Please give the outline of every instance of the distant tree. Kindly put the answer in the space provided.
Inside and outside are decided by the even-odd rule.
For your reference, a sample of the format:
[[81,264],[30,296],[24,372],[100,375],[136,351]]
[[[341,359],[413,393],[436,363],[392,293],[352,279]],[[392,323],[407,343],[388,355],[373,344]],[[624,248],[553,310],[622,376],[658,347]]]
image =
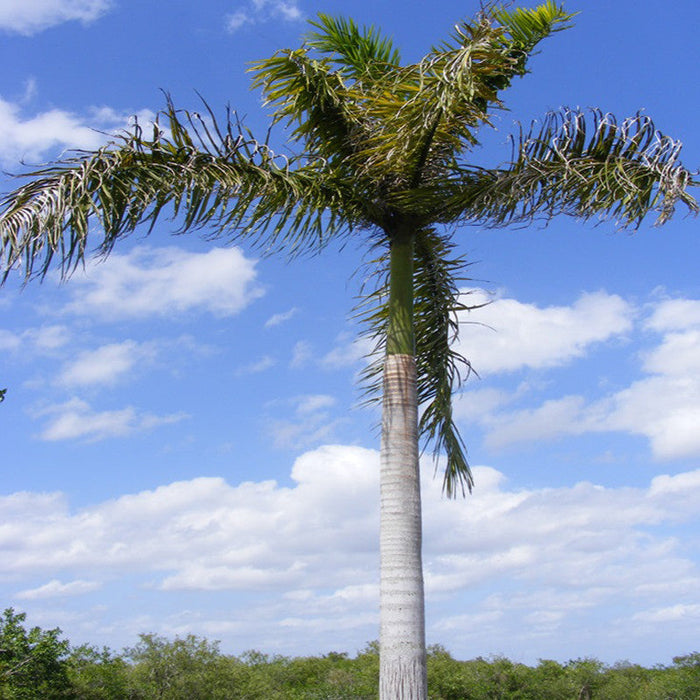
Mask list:
[[7,608],[0,619],[0,700],[48,700],[71,699],[75,697],[69,680],[67,659],[69,650],[69,642],[60,639],[61,630],[57,628],[45,631],[36,626],[27,631],[23,624],[26,618],[26,613],[15,613],[12,608]]
[[670,670],[672,674],[672,678],[669,684],[669,692],[668,697],[672,697],[675,700],[697,700],[700,696],[700,652],[694,652],[690,654],[673,657],[673,666]]
[[68,660],[69,676],[75,695],[75,700],[141,700],[144,696],[136,691],[132,676],[132,667],[123,657],[107,648],[100,650],[87,644],[72,649]]
[[4,401],[7,389],[0,389],[0,402]]
[[226,700],[240,697],[234,693],[230,676],[231,664],[219,651],[218,642],[214,642],[192,635],[172,640],[153,634],[141,634],[139,643],[135,647],[124,650],[125,657],[132,665],[132,677],[134,685],[145,698],[156,700]]

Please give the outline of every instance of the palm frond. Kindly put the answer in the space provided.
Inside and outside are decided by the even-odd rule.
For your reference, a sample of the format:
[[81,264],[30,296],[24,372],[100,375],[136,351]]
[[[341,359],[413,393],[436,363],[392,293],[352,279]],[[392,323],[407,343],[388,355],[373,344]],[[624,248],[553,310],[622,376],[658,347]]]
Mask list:
[[341,67],[341,71],[345,77],[357,80],[377,78],[390,69],[400,65],[400,55],[389,37],[385,37],[373,26],[360,28],[351,18],[335,17],[319,12],[317,20],[309,23],[319,31],[312,31],[307,36],[306,44],[312,48],[329,57]]
[[490,124],[490,115],[494,108],[502,107],[499,92],[508,86],[514,76],[524,74],[527,59],[539,42],[554,32],[566,28],[570,16],[550,1],[532,10],[494,10],[480,13],[475,19],[457,25],[451,39],[436,47],[419,63],[389,71],[373,85],[372,99],[368,99],[365,111],[368,121],[382,126],[369,132],[364,147],[356,153],[356,166],[362,170],[382,170],[392,184],[411,188],[443,176],[445,167],[452,167],[455,159],[478,144],[476,133],[479,127]]
[[[458,313],[471,310],[480,306],[466,304],[458,284],[467,280],[464,273],[467,262],[454,254],[454,245],[445,237],[430,228],[418,232],[415,243],[414,286],[415,290],[414,311],[418,402],[420,407],[419,432],[426,445],[432,447],[435,456],[444,454],[446,458],[443,485],[444,492],[451,497],[471,490],[473,482],[467,459],[465,446],[453,418],[452,404],[454,393],[473,370],[469,361],[453,349],[459,330]],[[382,376],[388,315],[388,279],[385,269],[389,261],[385,255],[372,262],[380,271],[375,289],[370,294],[364,294],[357,315],[365,327],[364,333],[372,342],[371,360],[362,375],[367,401],[374,402],[381,396]]]
[[278,52],[272,57],[254,64],[250,70],[254,73],[253,86],[262,88],[266,104],[274,105],[274,119],[294,126],[293,138],[303,141],[307,152],[336,161],[352,156],[362,128],[362,118],[357,100],[339,72],[332,69],[332,61],[328,58],[320,60],[310,57],[306,48]]
[[663,224],[670,218],[678,204],[684,204],[691,213],[699,213],[698,203],[688,190],[700,184],[679,160],[681,144],[658,131],[649,117],[639,114],[620,123],[612,116],[596,110],[586,113],[576,110],[566,109],[550,113],[540,125],[534,123],[528,132],[521,129],[519,138],[514,139],[512,161],[508,168],[487,169],[468,167],[436,187],[398,195],[397,199],[417,212],[434,207],[431,211],[438,221],[451,222],[459,220],[491,226],[526,223],[539,218],[547,220],[561,213],[584,219],[614,220],[620,228],[638,227],[649,211],[657,211],[657,224]]
[[494,10],[493,17],[505,28],[510,48],[520,51],[524,56],[529,55],[539,42],[553,33],[567,29],[571,26],[571,21],[578,13],[566,13],[564,8],[551,0],[547,1],[534,8],[515,8],[499,7]]
[[351,228],[355,215],[345,184],[319,160],[297,160],[277,157],[264,142],[257,141],[230,113],[223,129],[215,119],[176,110],[170,103],[160,116],[167,128],[167,134],[156,124],[152,138],[145,138],[139,125],[96,152],[83,152],[22,176],[32,179],[3,200],[0,207],[0,260],[5,278],[11,269],[21,265],[26,276],[46,274],[56,256],[65,276],[85,259],[89,237],[102,235],[95,248],[107,254],[117,241],[145,223],[148,233],[167,210],[182,232],[207,226],[209,237],[252,238],[262,248],[285,248],[292,251],[322,245],[328,238]]

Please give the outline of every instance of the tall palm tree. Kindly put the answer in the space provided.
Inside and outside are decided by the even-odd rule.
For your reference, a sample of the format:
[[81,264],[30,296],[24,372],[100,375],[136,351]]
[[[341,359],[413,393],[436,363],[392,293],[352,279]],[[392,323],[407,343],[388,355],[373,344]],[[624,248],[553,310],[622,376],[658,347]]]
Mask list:
[[467,157],[478,144],[477,133],[503,105],[501,95],[515,77],[525,75],[527,62],[539,41],[569,25],[571,16],[550,0],[533,9],[500,8],[490,3],[416,64],[402,65],[397,49],[373,28],[361,28],[349,20],[319,15],[301,48],[281,51],[253,66],[254,83],[273,107],[273,121],[288,124],[296,155],[277,156],[266,141],[257,140],[232,112],[219,122],[205,103],[204,115],[175,109],[170,99],[151,132],[138,125],[98,151],[80,153],[26,174],[28,181],[5,198],[0,218],[1,260],[5,276],[16,267],[28,277],[45,275],[55,261],[65,276],[82,263],[95,236],[97,250],[106,255],[120,239],[145,224],[149,233],[166,210],[176,218],[181,231],[205,228],[208,236],[256,245],[268,252],[318,250],[339,237],[363,236],[377,248],[377,287],[368,294],[364,315],[379,352],[366,377],[383,398],[381,464],[380,696],[385,700],[426,698],[424,602],[421,556],[421,514],[418,463],[421,437],[445,457],[444,488],[449,496],[472,489],[472,480],[463,444],[452,417],[452,393],[471,366],[450,348],[457,331],[456,312],[468,308],[457,288],[465,263],[456,253],[450,234],[456,224],[502,226],[565,213],[580,218],[613,218],[621,226],[636,226],[650,210],[658,210],[660,224],[669,219],[677,202],[696,212],[699,206],[686,190],[697,183],[678,160],[680,144],[659,133],[648,118],[638,115],[622,122],[602,113],[561,110],[514,138],[510,163],[490,170],[471,164]]

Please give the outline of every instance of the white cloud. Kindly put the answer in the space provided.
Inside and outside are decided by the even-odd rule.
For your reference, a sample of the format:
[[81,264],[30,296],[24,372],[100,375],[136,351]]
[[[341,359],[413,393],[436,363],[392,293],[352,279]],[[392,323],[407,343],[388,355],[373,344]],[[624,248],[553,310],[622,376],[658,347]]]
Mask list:
[[691,328],[680,332],[670,332],[665,335],[661,344],[652,351],[646,354],[644,368],[648,373],[671,376],[690,376],[700,374],[700,328],[696,329]]
[[[635,309],[620,297],[602,292],[584,294],[571,306],[540,307],[507,298],[498,298],[484,307],[462,315],[458,351],[469,360],[480,375],[518,370],[527,367],[535,369],[559,366],[585,355],[591,345],[622,335],[631,329]],[[471,292],[468,303],[475,304],[487,302],[489,296],[477,290]]]
[[263,372],[271,368],[276,365],[276,361],[273,357],[266,355],[261,358],[249,364],[239,368],[236,372],[237,376],[244,376]]
[[307,341],[298,341],[294,346],[292,350],[292,357],[289,364],[290,368],[297,369],[304,367],[312,357],[313,355],[312,345]]
[[687,605],[681,604],[673,606],[658,608],[641,612],[635,615],[635,619],[642,622],[666,623],[665,622],[677,623],[684,620],[689,620],[696,624],[700,621],[700,604]]
[[[42,160],[48,155],[52,155],[62,150],[79,148],[89,150],[98,148],[110,140],[108,134],[114,134],[129,128],[133,120],[133,114],[119,113],[109,107],[93,108],[88,115],[80,115],[60,109],[54,109],[31,116],[25,117],[20,105],[5,100],[0,97],[0,161],[12,165],[16,171],[19,161],[37,162]],[[137,115],[141,124],[148,123],[155,116],[149,111],[142,111]]]
[[[583,355],[589,342],[599,341],[623,331],[629,336],[635,331],[653,332],[661,335],[657,345],[640,353],[637,346],[632,346],[636,362],[640,358],[644,376],[625,387],[593,399],[573,394],[552,398],[533,406],[534,387],[525,385],[512,394],[497,389],[465,390],[456,403],[456,415],[461,419],[481,424],[486,430],[485,442],[490,448],[595,432],[623,432],[644,436],[649,440],[654,456],[660,459],[672,459],[700,455],[700,338],[700,301],[687,299],[671,299],[647,306],[648,316],[632,327],[632,307],[616,297],[599,294],[583,296],[574,306],[538,310],[508,299],[506,313],[497,307],[495,317],[505,326],[504,318],[522,313],[520,320],[509,321],[516,330],[506,332],[504,339],[495,340],[484,329],[478,346],[477,369],[482,361],[491,372],[526,366],[537,368],[557,365]],[[531,402],[527,408],[506,409],[524,396]],[[462,352],[468,343],[462,340]],[[576,330],[579,323],[586,328]]]
[[239,8],[234,12],[226,16],[226,30],[232,33],[244,26],[250,24],[256,24],[273,20],[292,21],[297,21],[303,18],[303,14],[296,0],[253,0],[246,5]]
[[321,359],[322,366],[334,369],[343,368],[354,365],[361,362],[366,362],[374,348],[374,344],[369,338],[363,337],[350,337],[344,334],[338,340],[336,346]]
[[[24,493],[0,497],[0,544],[14,554],[4,561],[5,574],[15,581],[50,574],[56,581],[24,592],[25,599],[51,594],[80,593],[77,581],[87,588],[122,576],[125,585],[139,571],[158,589],[211,595],[211,591],[241,591],[242,598],[226,596],[226,614],[194,628],[226,630],[257,647],[263,634],[280,647],[279,629],[286,626],[319,631],[316,645],[333,638],[333,630],[355,630],[360,642],[375,631],[377,598],[378,453],[361,448],[331,444],[301,455],[292,467],[290,487],[270,481],[253,481],[232,485],[215,476],[178,482],[72,511],[61,495]],[[488,467],[474,467],[477,489],[467,500],[445,501],[428,465],[424,482],[424,539],[430,634],[459,653],[470,653],[469,640],[478,633],[478,652],[503,651],[512,633],[524,637],[531,654],[551,654],[546,641],[561,643],[561,630],[583,617],[622,645],[611,651],[619,657],[650,633],[637,625],[641,614],[658,634],[670,633],[677,617],[698,615],[700,574],[667,527],[697,523],[700,471],[658,476],[647,488],[605,488],[588,483],[553,489],[509,489],[502,473]],[[161,621],[168,630],[191,631],[183,617]],[[557,655],[582,652],[579,639],[556,651]],[[252,603],[249,595],[267,591],[275,596]],[[454,613],[456,600],[470,607],[470,614]],[[299,654],[300,639],[294,637],[288,650]],[[475,619],[483,623],[476,631],[463,625]],[[58,576],[74,579],[75,584],[59,584]]]
[[243,10],[239,10],[226,17],[226,27],[229,32],[234,32],[246,24],[253,22],[251,15],[247,12]]
[[279,448],[289,448],[302,449],[331,439],[337,427],[345,422],[345,418],[334,418],[331,414],[331,410],[336,404],[336,399],[329,395],[301,395],[285,401],[276,401],[269,404],[268,409],[284,408],[286,413],[291,406],[293,417],[277,418],[272,418],[268,420],[267,428],[271,435],[275,446]]
[[76,439],[95,441],[117,437],[124,437],[139,432],[148,431],[160,426],[182,421],[186,416],[181,413],[162,416],[139,412],[133,407],[109,411],[94,411],[88,403],[78,398],[73,398],[66,402],[45,408],[37,412],[38,416],[49,416],[49,423],[39,436],[44,441],[55,441]]
[[15,594],[15,597],[22,600],[32,600],[81,595],[99,589],[102,585],[96,581],[78,580],[72,581],[68,583],[61,583],[58,579],[54,579],[37,588],[24,590]]
[[64,22],[77,20],[86,23],[92,22],[107,12],[113,5],[112,0],[1,0],[0,5],[0,28],[26,35],[30,35]]
[[128,340],[118,343],[105,345],[93,350],[88,350],[80,353],[62,369],[57,383],[68,386],[111,385],[135,369],[151,362],[155,356],[156,350],[154,343],[138,343],[132,340]]
[[665,299],[655,305],[652,313],[646,324],[647,327],[658,332],[682,330],[700,327],[700,300],[690,299]]
[[65,346],[69,343],[71,333],[67,327],[62,325],[54,324],[29,329],[22,334],[23,338],[27,339],[31,344],[32,348],[41,352],[49,352]]
[[217,316],[230,316],[238,313],[264,293],[257,281],[256,261],[249,259],[237,248],[214,248],[204,253],[191,253],[174,247],[154,248],[140,246],[125,254],[112,253],[105,261],[91,263],[85,274],[75,275],[71,281],[72,300],[65,309],[72,313],[82,315],[96,314],[111,319],[142,318],[175,314],[195,310],[206,311]]
[[[601,430],[621,430],[646,436],[650,441],[655,456],[664,459],[680,458],[700,454],[700,384],[700,378],[696,375],[687,376],[657,375],[633,383],[630,387],[615,394],[608,403],[608,413],[600,426]],[[695,351],[700,352],[700,343]]]
[[296,409],[297,413],[301,415],[306,415],[320,411],[331,407],[337,403],[334,397],[327,395],[307,395],[299,398]]
[[56,324],[27,329],[20,334],[0,329],[0,350],[15,352],[21,350],[26,353],[43,353],[50,352],[66,345],[70,337],[70,331],[64,326]]
[[21,340],[19,335],[10,331],[0,329],[0,351],[15,351],[21,346]]
[[581,434],[597,428],[597,424],[586,414],[584,398],[577,396],[568,396],[560,399],[550,400],[533,409],[526,409],[509,413],[500,413],[489,420],[489,431],[484,443],[492,449],[519,442],[532,442],[559,437],[563,434]]
[[273,327],[281,324],[289,320],[298,313],[299,309],[297,307],[293,307],[285,312],[275,314],[268,319],[264,324],[265,328]]

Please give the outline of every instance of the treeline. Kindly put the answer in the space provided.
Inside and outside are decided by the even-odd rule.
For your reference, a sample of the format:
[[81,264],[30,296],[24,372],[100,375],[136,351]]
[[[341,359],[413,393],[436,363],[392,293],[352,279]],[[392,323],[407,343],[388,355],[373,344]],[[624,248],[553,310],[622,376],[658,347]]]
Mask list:
[[[238,656],[222,655],[217,643],[191,635],[171,641],[157,635],[143,634],[138,644],[119,653],[87,646],[73,647],[61,637],[61,630],[24,629],[25,615],[8,608],[0,619],[0,700],[366,700],[377,698],[379,660],[376,642],[352,658],[345,653],[330,653],[320,657],[289,658],[250,651]],[[457,661],[441,646],[433,646],[428,653],[429,697],[433,700],[694,700],[700,699],[700,652],[674,658],[672,665],[648,668],[624,662],[609,666],[594,659],[578,659],[563,663],[544,659],[533,667],[498,658]]]

